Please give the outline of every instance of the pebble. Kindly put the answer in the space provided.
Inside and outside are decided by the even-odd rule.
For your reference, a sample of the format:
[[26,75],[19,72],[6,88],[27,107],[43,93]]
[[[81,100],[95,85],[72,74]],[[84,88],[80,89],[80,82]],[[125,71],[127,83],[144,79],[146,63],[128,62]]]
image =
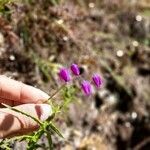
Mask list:
[[119,57],[122,57],[124,54],[123,50],[118,50],[116,55]]
[[139,45],[140,44],[136,41],[133,41],[132,43],[134,47],[138,47]]
[[63,39],[65,42],[68,41],[69,38],[66,36],[64,36]]
[[56,21],[57,23],[61,25],[62,24],[64,23],[64,20],[60,19]]
[[136,119],[137,117],[137,113],[136,112],[132,112],[131,117],[133,118],[131,119]]
[[15,60],[15,56],[14,55],[10,55],[9,58],[12,62],[13,61]]
[[95,6],[95,4],[91,2],[91,3],[88,4],[89,8],[94,8]]
[[136,17],[136,21],[140,22],[141,20],[142,22],[142,16],[138,15]]

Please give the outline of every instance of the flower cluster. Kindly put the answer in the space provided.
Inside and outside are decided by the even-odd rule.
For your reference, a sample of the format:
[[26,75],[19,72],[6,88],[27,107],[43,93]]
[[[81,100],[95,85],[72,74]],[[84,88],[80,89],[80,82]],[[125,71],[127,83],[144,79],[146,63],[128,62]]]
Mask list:
[[[91,83],[92,83],[97,87],[95,88],[100,88],[102,84],[102,78],[98,75],[100,74],[93,74],[92,78],[92,82],[86,81],[88,80],[83,80],[81,84],[81,88],[85,95],[89,96],[90,94],[91,96],[92,91],[92,87]],[[68,68],[64,68],[60,69],[59,74],[60,79],[66,82],[69,82],[71,79],[71,73],[72,71],[72,74],[76,76],[79,76],[80,74],[80,70],[77,64],[72,64],[70,68],[71,69],[69,70]],[[71,70],[71,71],[70,73],[70,71]]]

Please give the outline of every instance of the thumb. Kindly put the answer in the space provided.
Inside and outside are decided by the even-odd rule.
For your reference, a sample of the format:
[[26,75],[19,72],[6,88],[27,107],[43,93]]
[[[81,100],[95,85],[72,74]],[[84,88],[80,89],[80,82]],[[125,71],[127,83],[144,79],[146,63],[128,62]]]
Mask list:
[[[14,111],[7,108],[4,108],[0,109],[0,138],[5,138],[5,137],[17,135],[24,134],[31,132],[35,130],[39,127],[38,123],[36,122],[32,119],[20,113]],[[13,108],[15,108],[32,116],[41,120],[42,121],[46,120],[52,113],[52,109],[50,105],[46,104],[23,104],[25,105],[20,105]]]

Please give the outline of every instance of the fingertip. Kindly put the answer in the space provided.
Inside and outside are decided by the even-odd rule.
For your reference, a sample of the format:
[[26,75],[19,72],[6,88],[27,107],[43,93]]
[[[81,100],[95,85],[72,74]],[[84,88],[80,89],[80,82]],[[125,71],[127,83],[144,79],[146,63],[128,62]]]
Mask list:
[[50,105],[46,104],[40,104],[42,111],[42,112],[39,119],[42,121],[45,121],[52,113],[52,109]]
[[38,101],[39,101],[43,102],[49,98],[49,95],[41,90],[39,89],[38,88],[39,93],[39,97]]
[[25,103],[41,103],[49,98],[48,94],[39,89],[36,88],[31,86],[27,85],[24,84],[22,88],[21,95],[22,95],[20,99]]

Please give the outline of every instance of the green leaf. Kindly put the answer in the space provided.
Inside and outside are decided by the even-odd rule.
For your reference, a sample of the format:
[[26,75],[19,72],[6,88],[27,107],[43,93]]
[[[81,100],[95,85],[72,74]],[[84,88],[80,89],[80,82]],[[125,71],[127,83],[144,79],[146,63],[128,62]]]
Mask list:
[[57,127],[52,123],[50,123],[50,128],[57,134],[61,137],[64,138],[63,136]]

